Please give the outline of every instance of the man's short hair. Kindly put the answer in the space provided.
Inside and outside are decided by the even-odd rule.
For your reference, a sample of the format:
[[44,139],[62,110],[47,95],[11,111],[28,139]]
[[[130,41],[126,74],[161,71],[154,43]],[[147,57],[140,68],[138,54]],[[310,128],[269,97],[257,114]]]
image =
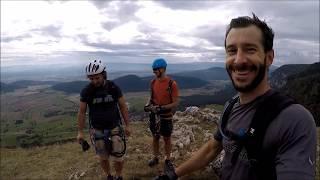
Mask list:
[[230,23],[227,28],[225,36],[225,49],[226,47],[226,39],[229,33],[232,28],[240,28],[247,27],[251,25],[254,25],[260,29],[262,33],[262,43],[265,52],[269,51],[273,49],[273,45],[274,33],[272,29],[267,25],[265,21],[262,21],[253,13],[252,12],[253,16],[252,18],[248,16],[244,16],[232,19]]

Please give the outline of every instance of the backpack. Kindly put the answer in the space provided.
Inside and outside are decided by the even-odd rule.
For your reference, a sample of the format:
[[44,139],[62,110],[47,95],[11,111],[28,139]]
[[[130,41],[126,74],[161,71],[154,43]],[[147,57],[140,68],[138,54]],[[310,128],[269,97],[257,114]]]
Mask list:
[[234,164],[237,160],[242,148],[246,149],[249,161],[251,163],[252,171],[256,172],[258,179],[269,179],[267,180],[277,179],[275,165],[273,160],[276,152],[271,151],[265,152],[263,151],[262,146],[266,131],[271,122],[279,115],[281,111],[287,107],[292,104],[296,104],[296,101],[290,97],[282,94],[278,92],[274,91],[270,96],[264,99],[258,104],[257,108],[247,132],[245,136],[241,138],[235,136],[231,134],[225,130],[227,125],[228,117],[235,103],[239,100],[239,96],[235,97],[229,101],[224,112],[222,116],[220,130],[223,134],[228,136],[232,139],[236,141],[239,147],[234,153],[233,157],[231,158],[231,162]]
[[[172,93],[172,85],[174,81],[175,80],[170,79],[168,83],[168,86],[167,91],[169,92],[170,96],[170,100],[171,104],[173,102]],[[153,100],[152,102],[153,96],[153,87],[156,80],[157,79],[152,79],[150,86],[151,96],[150,100],[153,105]],[[175,108],[171,110],[173,115],[175,114],[176,110],[176,108]]]

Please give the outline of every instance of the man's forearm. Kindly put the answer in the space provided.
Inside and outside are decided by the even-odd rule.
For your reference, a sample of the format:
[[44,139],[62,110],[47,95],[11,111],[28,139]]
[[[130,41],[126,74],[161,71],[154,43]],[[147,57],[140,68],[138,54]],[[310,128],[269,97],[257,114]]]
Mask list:
[[204,145],[196,152],[194,154],[192,157],[177,168],[176,169],[176,174],[180,177],[189,173],[203,168],[208,165],[211,161],[213,161],[220,152],[222,148],[216,142],[216,140],[214,143],[214,140],[211,140]]
[[124,122],[126,126],[129,126],[129,117],[127,107],[120,107],[121,114],[123,118]]
[[165,105],[160,106],[165,109],[172,109],[177,107],[178,105],[178,101]]
[[78,113],[78,130],[79,132],[83,132],[83,131],[85,124],[85,114],[81,113]]

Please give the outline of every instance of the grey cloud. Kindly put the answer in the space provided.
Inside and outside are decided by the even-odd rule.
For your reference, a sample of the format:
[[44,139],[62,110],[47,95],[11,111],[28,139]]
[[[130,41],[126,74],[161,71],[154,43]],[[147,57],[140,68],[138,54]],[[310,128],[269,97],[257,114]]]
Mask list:
[[109,21],[107,22],[101,23],[102,27],[107,30],[110,31],[116,27],[122,24],[122,22],[118,21]]
[[201,0],[203,1],[190,0],[186,1],[178,0],[172,0],[168,1],[155,1],[163,6],[174,10],[180,10],[178,9],[185,10],[194,10],[203,9],[207,9],[218,6],[227,4],[226,3],[226,1],[221,2],[207,1]]
[[275,58],[274,63],[275,65],[288,64],[289,61],[290,63],[291,64],[310,64],[315,62],[319,62],[319,56],[315,57],[313,56],[309,56],[305,54],[298,52],[291,51],[286,54],[280,54]]
[[106,2],[96,1],[92,1],[93,4],[99,9],[101,13],[107,15],[107,16],[112,18],[112,20],[104,21],[106,22],[101,22],[102,27],[109,31],[116,27],[131,21],[137,21],[138,19],[135,15],[135,14],[140,8],[135,1],[114,1]]
[[109,6],[105,8],[102,12],[103,13],[114,18],[115,19],[117,19],[122,22],[125,23],[135,18],[135,14],[139,9],[140,7],[133,1],[114,1],[114,2],[113,6]]
[[[146,24],[140,23],[137,29],[142,33],[146,35],[144,38],[138,36],[133,40],[131,44],[112,44],[107,41],[102,41],[93,43],[89,41],[87,35],[83,34],[78,36],[78,39],[85,45],[98,49],[105,49],[99,53],[98,51],[92,53],[102,54],[106,56],[121,57],[129,57],[129,59],[135,57],[158,57],[163,55],[170,56],[177,59],[182,55],[187,53],[190,54],[201,54],[199,61],[200,60],[204,61],[215,60],[224,60],[224,50],[222,53],[215,50],[209,50],[197,45],[193,47],[187,47],[168,42],[163,39],[162,34],[159,34],[159,30],[155,28]],[[224,27],[205,26],[203,27],[199,27],[196,32],[191,32],[188,34],[182,36],[194,36],[197,38],[201,38],[205,39],[214,44],[223,46]],[[180,58],[181,61],[184,58]]]
[[[320,9],[312,3],[308,2],[298,6],[293,3],[265,2],[244,1],[236,4],[231,1],[225,1],[220,3],[209,1],[156,1],[156,3],[174,10],[180,9],[189,10],[196,10],[209,8],[222,9],[237,9],[238,16],[242,16],[246,15],[251,16],[252,11],[262,19],[266,19],[267,23],[273,28],[276,34],[275,42],[276,46],[276,58],[280,59],[275,64],[285,64],[290,61],[297,62],[303,60],[305,62],[313,62],[316,57],[320,57],[313,54],[320,54],[315,50],[310,50],[310,47],[306,47],[301,43],[301,48],[291,50],[301,52],[301,55],[295,55],[285,52],[291,52],[289,48],[294,41],[283,41],[287,39],[302,39],[306,41],[312,41],[319,44],[319,27],[315,27],[319,19],[316,15]],[[164,55],[169,56],[173,59],[179,59],[177,56],[184,53],[197,53],[201,54],[200,60],[205,61],[224,61],[225,57],[224,49],[218,50],[208,50],[201,46],[187,47],[177,45],[167,42],[159,35],[159,30],[147,24],[138,24],[139,31],[147,35],[147,39],[141,39],[137,36],[131,45],[117,45],[107,42],[89,43],[85,35],[81,37],[83,43],[89,46],[112,51],[110,52],[92,52],[92,54],[115,57],[131,59],[146,57],[151,57]],[[135,12],[140,8],[133,2],[123,1],[113,2],[111,7],[111,3],[101,2],[95,4],[102,12],[107,14],[114,19],[107,22],[103,22],[102,25],[106,30],[111,30],[120,25],[130,21],[140,21],[135,16]],[[226,26],[221,25],[217,26],[213,24],[208,24],[199,27],[194,31],[184,35],[204,39],[216,46],[224,47],[224,38]],[[312,19],[313,24],[307,25],[305,22]],[[266,11],[267,7],[271,11]],[[296,17],[298,13],[300,17]]]
[[42,27],[30,30],[33,32],[37,32],[45,36],[51,36],[56,38],[60,38],[62,37],[61,32],[61,28],[63,28],[59,25],[51,25],[43,27]]
[[[164,51],[167,53],[177,54],[180,53],[201,53],[202,59],[200,60],[206,61],[214,59],[220,61],[224,61],[224,50],[208,50],[203,47],[196,45],[192,47],[179,46],[174,44],[163,41],[161,37],[156,35],[157,29],[150,26],[143,24],[139,24],[139,31],[143,33],[148,35],[148,40],[139,40],[139,43],[143,44],[147,44],[147,47],[152,47],[159,50],[160,52]],[[180,35],[185,37],[190,36],[197,38],[204,39],[211,43],[211,44],[215,46],[219,46],[224,47],[224,42],[225,26],[217,26],[209,24],[207,25],[201,26],[195,29],[194,32],[189,32],[191,33]],[[174,50],[174,52],[171,51]]]
[[317,62],[319,61],[319,43],[311,43],[306,41],[286,40],[282,39],[280,40],[276,40],[274,50],[275,48],[275,56],[276,60],[273,62],[276,64],[281,64],[294,63],[301,64]]
[[17,36],[5,36],[1,37],[1,42],[10,43],[8,42],[15,41],[20,41],[26,38],[28,38],[32,37],[29,33],[27,34],[25,34]]
[[[269,23],[275,32],[276,38],[293,39],[302,39],[312,41],[319,41],[319,1],[303,1],[297,2],[265,2],[249,3],[246,5],[248,10],[255,12],[258,17],[262,19],[265,19],[267,23]],[[266,9],[278,9],[275,11],[266,11]]]
[[[155,1],[155,3],[173,10],[187,10],[194,11],[208,9],[223,11],[223,9],[232,13],[227,15],[241,16],[246,15],[250,16],[253,11],[259,18],[264,19],[274,30],[276,35],[275,42],[276,58],[274,62],[278,65],[290,63],[311,63],[319,60],[319,1],[307,1],[305,2],[293,1],[280,2],[276,1],[244,1],[240,2],[228,1],[217,2],[213,1]],[[218,50],[209,50],[199,44],[192,47],[188,47],[182,46],[165,41],[162,36],[164,32],[145,23],[140,23],[140,19],[134,15],[140,8],[136,1],[89,1],[95,5],[101,14],[112,18],[100,23],[104,29],[109,31],[123,24],[133,21],[138,23],[138,30],[146,36],[142,38],[138,36],[134,39],[131,44],[112,44],[108,41],[94,42],[96,43],[89,42],[87,34],[79,34],[73,37],[71,37],[86,45],[100,50],[93,52],[80,51],[68,52],[68,56],[72,57],[86,59],[90,57],[102,57],[116,61],[125,61],[148,62],[155,57],[165,56],[172,60],[186,61],[189,57],[180,57],[179,55],[186,53],[190,53],[201,54],[199,61],[224,61],[225,57],[225,53],[223,48]],[[211,43],[212,45],[222,47],[224,46],[225,25],[207,24],[196,28],[191,32],[180,35],[183,37],[190,37],[204,39]],[[2,36],[0,41],[7,42],[32,37],[32,32],[61,39],[61,25],[55,25],[37,28],[32,30],[27,34],[11,37]],[[57,52],[64,56],[66,52]],[[226,23],[230,20],[225,19]]]
[[99,9],[103,9],[111,3],[113,1],[107,1],[99,0],[95,0],[93,1],[89,1]]
[[[311,63],[319,61],[319,1],[307,1],[299,2],[295,2],[271,2],[251,3],[247,5],[249,10],[250,9],[257,14],[260,18],[265,20],[273,29],[275,33],[274,48],[276,54],[274,64],[278,65],[292,63],[300,64]],[[265,11],[265,9],[276,9],[276,11]]]
[[[174,44],[168,42],[163,40],[161,36],[153,35],[155,34],[150,34],[148,39],[141,39],[137,38],[132,44],[112,44],[109,42],[101,42],[95,43],[89,42],[86,36],[84,35],[81,36],[81,40],[83,44],[99,49],[103,49],[106,51],[100,52],[101,54],[117,57],[151,57],[160,56],[164,54],[171,56],[178,56],[181,54],[189,53],[202,54],[202,60],[207,61],[216,57],[215,52],[197,46],[193,47],[186,47]],[[151,29],[146,28],[144,30],[148,31]],[[98,53],[97,51],[93,53]]]
[[205,39],[215,45],[218,46],[224,47],[224,39],[226,28],[225,26],[206,25],[204,26],[198,27],[194,33],[195,36],[201,38]]

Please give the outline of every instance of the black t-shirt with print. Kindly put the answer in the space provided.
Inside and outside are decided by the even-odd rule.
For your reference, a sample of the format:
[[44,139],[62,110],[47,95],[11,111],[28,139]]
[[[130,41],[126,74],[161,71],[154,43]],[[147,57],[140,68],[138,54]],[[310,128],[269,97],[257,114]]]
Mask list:
[[122,93],[119,87],[111,81],[107,80],[104,86],[97,88],[90,84],[87,85],[81,92],[80,97],[80,101],[87,103],[89,108],[89,121],[91,126],[96,129],[111,129],[115,127],[120,124],[121,119],[118,106],[118,98],[122,97]]

